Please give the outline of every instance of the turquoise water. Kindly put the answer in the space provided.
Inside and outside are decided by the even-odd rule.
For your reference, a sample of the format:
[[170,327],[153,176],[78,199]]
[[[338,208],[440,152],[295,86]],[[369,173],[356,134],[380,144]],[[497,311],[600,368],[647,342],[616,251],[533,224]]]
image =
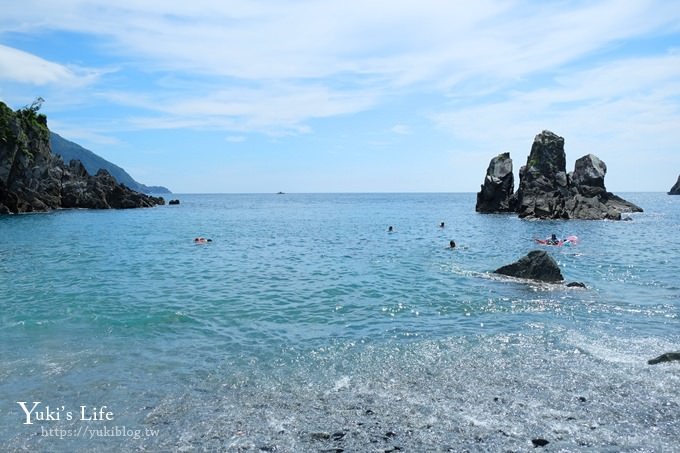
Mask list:
[[[180,205],[128,211],[70,211],[0,217],[0,443],[12,451],[397,451],[532,450],[532,439],[545,438],[548,450],[675,451],[680,432],[680,363],[648,366],[647,359],[680,348],[680,284],[677,275],[680,252],[680,197],[636,192],[621,195],[646,209],[628,222],[588,221],[524,221],[513,216],[475,214],[475,194],[184,195]],[[546,248],[558,262],[567,281],[585,282],[587,290],[521,282],[489,274],[538,247],[531,239],[552,234],[580,236],[576,247]],[[27,420],[18,402],[40,402],[33,415],[50,405],[53,420]],[[111,420],[81,420],[81,405],[87,414],[105,406]],[[214,239],[209,245],[194,245],[196,235]],[[446,248],[451,238],[459,245],[454,251]]]

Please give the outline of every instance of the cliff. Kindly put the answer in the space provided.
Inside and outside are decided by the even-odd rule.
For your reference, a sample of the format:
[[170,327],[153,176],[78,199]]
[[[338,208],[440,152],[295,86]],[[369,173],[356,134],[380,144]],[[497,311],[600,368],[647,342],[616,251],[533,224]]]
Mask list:
[[89,175],[80,161],[72,161],[66,166],[60,157],[53,154],[50,147],[50,133],[45,115],[38,113],[39,105],[34,105],[13,112],[5,103],[0,102],[0,214],[42,211],[60,208],[96,208],[100,209],[119,208],[148,207],[164,203],[163,199],[140,194],[119,183],[105,170],[101,170],[95,176]]
[[59,155],[66,162],[73,160],[80,160],[89,174],[95,174],[101,169],[105,170],[119,182],[136,191],[148,194],[160,194],[171,193],[170,190],[162,186],[148,186],[138,182],[122,168],[110,162],[91,151],[83,147],[78,144],[68,140],[53,132],[50,132],[50,144],[53,154]]

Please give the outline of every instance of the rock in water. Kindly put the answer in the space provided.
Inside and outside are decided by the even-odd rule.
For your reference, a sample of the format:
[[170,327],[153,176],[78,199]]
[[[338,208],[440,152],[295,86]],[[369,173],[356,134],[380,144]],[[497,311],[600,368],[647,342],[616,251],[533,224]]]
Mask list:
[[677,181],[675,184],[668,193],[670,195],[680,195],[680,176],[679,176]]
[[564,280],[559,267],[555,260],[545,251],[541,250],[534,250],[516,262],[502,267],[494,271],[494,273],[520,278],[529,279],[547,282],[559,282]]
[[606,164],[591,153],[576,160],[574,172],[566,174],[566,158],[563,138],[549,131],[544,131],[535,137],[526,165],[521,167],[519,174],[520,183],[516,194],[517,212],[521,218],[556,219],[605,219],[620,220],[622,212],[642,212],[641,208],[607,191],[604,184],[604,179],[607,169]]
[[476,211],[485,213],[500,212],[515,212],[514,186],[513,165],[509,153],[503,153],[493,158],[490,163],[487,170],[484,182],[479,193],[477,195]]
[[519,174],[520,181],[517,194],[518,202],[518,212],[520,217],[541,218],[564,218],[564,203],[569,194],[566,170],[566,158],[564,150],[564,139],[549,131],[544,131],[535,137],[526,165],[521,167]]
[[669,352],[661,355],[653,359],[648,360],[648,364],[652,365],[664,362],[668,362],[676,360],[680,360],[680,352]]

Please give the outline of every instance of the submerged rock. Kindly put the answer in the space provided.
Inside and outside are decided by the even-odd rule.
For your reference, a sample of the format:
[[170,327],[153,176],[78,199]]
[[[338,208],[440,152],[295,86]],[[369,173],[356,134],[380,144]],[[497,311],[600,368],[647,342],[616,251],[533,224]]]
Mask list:
[[541,250],[534,250],[514,263],[502,267],[494,271],[495,273],[520,278],[529,279],[547,282],[559,282],[564,280],[557,262],[545,251]]
[[676,360],[680,360],[680,351],[678,352],[668,352],[661,355],[653,359],[648,360],[648,364],[652,365],[664,362],[668,362]]
[[494,157],[491,161],[488,167],[484,182],[479,193],[477,195],[476,211],[485,213],[498,212],[515,212],[514,186],[513,165],[509,154],[507,152]]
[[541,438],[534,438],[536,439],[532,439],[532,443],[536,449],[536,447],[543,447],[549,444],[550,443],[548,440]]
[[680,176],[678,176],[678,178],[677,182],[673,186],[668,193],[670,195],[680,195]]
[[[476,211],[481,212],[496,212],[504,210],[518,213],[520,218],[555,219],[605,219],[620,220],[623,212],[642,212],[641,208],[607,191],[604,182],[607,169],[606,164],[591,153],[576,160],[574,172],[566,174],[566,155],[564,149],[564,138],[549,131],[544,131],[535,137],[526,165],[521,167],[519,173],[519,187],[514,195],[507,195],[508,177],[503,181],[493,173],[492,169],[505,170],[508,166],[496,165],[492,159],[482,190],[478,195]],[[496,157],[501,162],[510,161],[509,153]],[[479,203],[486,200],[491,200],[486,203]]]
[[571,282],[566,285],[566,286],[572,288],[587,288],[585,284],[581,282]]

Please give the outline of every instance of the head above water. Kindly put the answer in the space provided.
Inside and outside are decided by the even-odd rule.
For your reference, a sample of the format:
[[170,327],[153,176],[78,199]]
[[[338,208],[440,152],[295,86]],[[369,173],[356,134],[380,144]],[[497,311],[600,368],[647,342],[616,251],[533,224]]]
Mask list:
[[450,240],[449,247],[451,248],[455,248],[456,246],[455,242],[454,240]]

